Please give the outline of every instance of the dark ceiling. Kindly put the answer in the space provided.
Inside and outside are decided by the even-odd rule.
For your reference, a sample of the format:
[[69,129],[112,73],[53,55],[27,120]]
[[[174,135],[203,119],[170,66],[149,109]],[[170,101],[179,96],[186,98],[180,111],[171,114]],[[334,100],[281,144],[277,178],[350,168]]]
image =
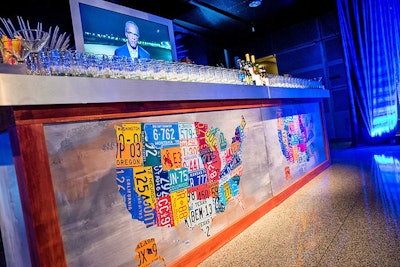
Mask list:
[[[186,31],[206,37],[218,42],[233,42],[263,35],[280,29],[318,16],[331,11],[336,11],[336,0],[263,0],[258,7],[249,7],[250,0],[158,0],[153,1],[145,0],[107,0],[110,2],[146,12],[172,20],[178,31]],[[0,9],[0,18],[10,18],[16,22],[16,16],[21,16],[26,20],[33,22],[42,22],[45,27],[59,25],[62,32],[73,33],[69,4],[69,0],[32,0],[27,2],[13,1],[7,1],[7,8]]]
[[158,1],[126,0],[111,0],[111,2],[143,11],[166,18],[173,20],[174,24],[179,27],[200,35],[220,40],[234,41],[240,38],[248,38],[255,35],[259,36],[302,21],[307,20],[336,9],[336,0],[257,0],[262,3],[257,7],[250,7],[249,4],[252,0],[180,0]]

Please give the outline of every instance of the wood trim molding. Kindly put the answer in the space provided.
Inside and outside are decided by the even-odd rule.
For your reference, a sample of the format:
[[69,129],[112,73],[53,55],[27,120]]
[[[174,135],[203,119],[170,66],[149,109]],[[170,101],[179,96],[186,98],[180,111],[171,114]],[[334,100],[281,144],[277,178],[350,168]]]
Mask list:
[[43,125],[39,124],[18,126],[9,129],[19,190],[26,231],[32,266],[54,266],[61,267],[66,266],[66,260],[64,252],[61,230],[59,226],[58,214],[50,170],[48,161],[43,159],[48,159],[48,155],[45,140]]

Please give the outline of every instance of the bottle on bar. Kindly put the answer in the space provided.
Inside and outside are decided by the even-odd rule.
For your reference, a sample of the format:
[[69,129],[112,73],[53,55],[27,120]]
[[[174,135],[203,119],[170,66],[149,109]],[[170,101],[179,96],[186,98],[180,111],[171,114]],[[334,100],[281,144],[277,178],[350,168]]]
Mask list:
[[259,69],[259,73],[262,84],[262,85],[267,86],[269,86],[269,80],[266,70],[264,66],[261,66]]
[[255,61],[255,56],[247,53],[245,55],[245,59],[243,60],[237,59],[238,66],[242,72],[243,76],[242,77],[242,82],[248,85],[264,85],[264,83],[262,79],[261,78],[261,73],[260,66]]
[[239,70],[239,74],[238,74],[240,82],[244,84],[246,84],[247,83],[246,78],[247,75],[245,69],[244,64],[245,66],[245,61],[242,59],[238,58],[236,62],[237,63],[237,67]]
[[261,79],[260,74],[259,64],[257,64],[255,59],[255,55],[251,55],[251,62],[252,70],[251,74],[252,78],[252,84],[255,85],[263,85],[263,83]]
[[244,70],[246,74],[246,84],[251,85],[255,84],[253,82],[254,71],[252,62],[250,60],[250,56],[247,52],[245,55]]

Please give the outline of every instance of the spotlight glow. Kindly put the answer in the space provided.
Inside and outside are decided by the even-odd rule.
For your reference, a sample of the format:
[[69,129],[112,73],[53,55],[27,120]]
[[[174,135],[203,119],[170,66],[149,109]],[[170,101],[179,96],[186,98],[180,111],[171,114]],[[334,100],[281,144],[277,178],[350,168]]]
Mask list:
[[260,4],[261,6],[262,0],[255,0],[249,3],[249,7],[258,7]]

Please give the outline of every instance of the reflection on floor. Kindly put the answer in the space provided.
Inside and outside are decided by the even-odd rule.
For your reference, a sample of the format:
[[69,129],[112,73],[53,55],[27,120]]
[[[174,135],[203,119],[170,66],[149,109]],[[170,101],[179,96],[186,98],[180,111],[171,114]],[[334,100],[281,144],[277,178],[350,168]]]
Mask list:
[[199,267],[214,266],[351,266],[400,266],[400,146],[389,146],[383,146],[348,148],[331,148],[332,165],[276,208],[271,211],[208,258],[198,265]]

